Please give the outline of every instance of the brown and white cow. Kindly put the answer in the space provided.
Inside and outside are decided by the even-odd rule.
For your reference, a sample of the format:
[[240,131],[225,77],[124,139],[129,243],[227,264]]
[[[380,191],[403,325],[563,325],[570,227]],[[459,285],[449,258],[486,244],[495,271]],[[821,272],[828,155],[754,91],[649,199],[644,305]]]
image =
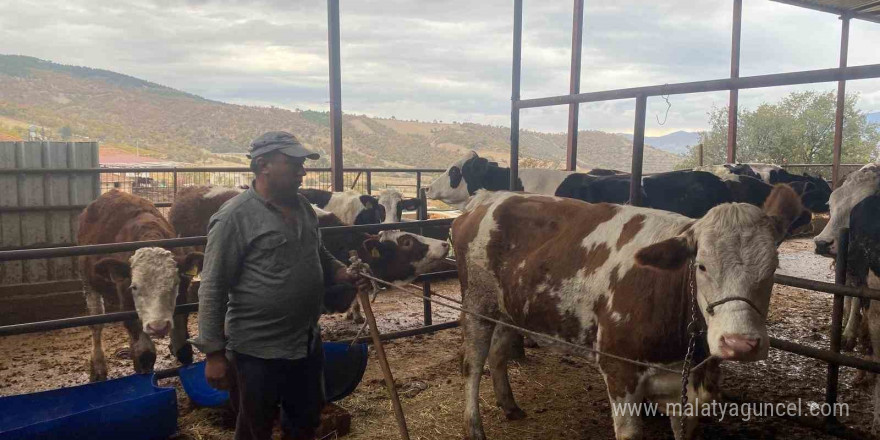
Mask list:
[[[171,351],[183,363],[192,363],[192,352],[186,350],[186,324],[173,314],[178,297],[185,294],[188,280],[185,273],[202,268],[202,254],[195,252],[184,254],[179,250],[170,251],[154,247],[107,255],[92,255],[79,257],[80,270],[83,275],[84,291],[89,314],[109,312],[137,310],[139,319],[123,323],[130,336],[130,351],[136,373],[152,372],[156,356],[156,349],[150,337],[163,337],[171,331]],[[86,207],[79,217],[77,244],[86,245],[155,240],[175,238],[174,230],[152,203],[143,198],[114,189],[102,195]],[[93,338],[93,351],[89,365],[91,381],[106,380],[107,368],[101,342],[102,325],[91,326]]]
[[[691,401],[710,402],[717,396],[720,373],[718,360],[756,361],[766,357],[769,345],[765,322],[777,259],[776,247],[792,222],[804,211],[797,196],[787,185],[775,188],[763,210],[750,204],[729,203],[716,206],[699,220],[664,211],[513,192],[478,192],[460,217],[453,223],[452,234],[465,308],[513,324],[630,359],[680,369],[687,349],[690,312],[688,278],[695,275],[698,303],[707,333],[700,346],[716,358],[691,375],[688,391]],[[525,416],[514,400],[506,370],[510,344],[516,332],[467,314],[463,315],[466,438],[485,439],[479,412],[479,384],[483,366],[488,357],[497,402],[510,420]],[[681,377],[601,356],[597,358],[612,404],[639,403],[646,399],[661,403],[679,401]],[[617,439],[631,439],[641,437],[641,419],[629,415],[612,414]],[[690,438],[698,420],[688,418],[686,438]],[[715,306],[712,314],[707,312],[708,304],[729,300]],[[679,416],[672,416],[673,427],[678,427]]]

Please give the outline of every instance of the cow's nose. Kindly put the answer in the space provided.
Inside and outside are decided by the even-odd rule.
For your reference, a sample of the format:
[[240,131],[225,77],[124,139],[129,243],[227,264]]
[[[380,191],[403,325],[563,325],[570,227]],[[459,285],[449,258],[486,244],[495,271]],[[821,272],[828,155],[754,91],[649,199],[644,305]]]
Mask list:
[[751,338],[737,334],[729,334],[721,337],[720,342],[720,357],[723,359],[732,360],[748,358],[755,354],[759,350],[761,338]]
[[146,333],[151,336],[158,337],[163,337],[167,335],[171,327],[171,321],[167,320],[161,321],[154,321],[147,323],[146,328]]
[[815,253],[821,255],[829,255],[831,250],[831,242],[823,241],[815,241]]

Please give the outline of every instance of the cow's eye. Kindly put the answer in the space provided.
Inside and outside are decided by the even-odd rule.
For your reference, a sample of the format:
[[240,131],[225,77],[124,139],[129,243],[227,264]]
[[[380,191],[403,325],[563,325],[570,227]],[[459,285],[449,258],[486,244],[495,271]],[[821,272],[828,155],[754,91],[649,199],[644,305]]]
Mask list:
[[136,291],[137,291],[138,287],[137,285],[132,284],[130,287],[133,292]]
[[699,264],[698,267],[700,271],[705,272],[707,271],[706,267],[702,264]]

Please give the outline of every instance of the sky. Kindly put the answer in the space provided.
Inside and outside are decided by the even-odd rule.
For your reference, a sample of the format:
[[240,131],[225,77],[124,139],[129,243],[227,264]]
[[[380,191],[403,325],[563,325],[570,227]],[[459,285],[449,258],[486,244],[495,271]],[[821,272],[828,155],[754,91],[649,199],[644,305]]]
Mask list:
[[[324,0],[115,0],[0,0],[0,53],[32,56],[60,63],[112,70],[212,99],[230,103],[328,111],[327,7]],[[470,122],[510,126],[513,0],[341,0],[342,109],[345,113],[406,119]],[[732,0],[585,0],[581,92],[729,77]],[[836,16],[764,0],[744,0],[740,76],[837,67],[840,42],[840,21]],[[572,0],[524,0],[522,99],[568,94],[571,50]],[[727,105],[728,92],[670,96],[670,109],[659,96],[648,100],[646,134],[654,136],[678,130],[706,129],[708,110]],[[634,99],[580,105],[580,128],[626,133],[633,131]],[[850,32],[849,65],[880,63],[880,54],[870,43],[880,41],[880,24],[853,19]],[[521,128],[558,133],[566,130],[568,106],[523,110]],[[740,108],[754,108],[764,102],[772,103],[794,90],[837,90],[834,83],[740,91]],[[880,80],[849,81],[847,91],[860,92],[860,109],[880,112]]]

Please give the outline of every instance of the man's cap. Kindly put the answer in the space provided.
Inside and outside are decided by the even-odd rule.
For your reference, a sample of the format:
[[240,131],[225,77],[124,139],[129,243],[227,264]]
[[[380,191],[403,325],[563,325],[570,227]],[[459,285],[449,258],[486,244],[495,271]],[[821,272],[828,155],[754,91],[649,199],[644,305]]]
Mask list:
[[264,134],[254,140],[250,145],[251,149],[247,157],[252,159],[273,151],[278,151],[291,157],[304,158],[315,160],[319,159],[319,154],[305,148],[298,140],[295,136],[287,132],[279,131],[272,131]]

